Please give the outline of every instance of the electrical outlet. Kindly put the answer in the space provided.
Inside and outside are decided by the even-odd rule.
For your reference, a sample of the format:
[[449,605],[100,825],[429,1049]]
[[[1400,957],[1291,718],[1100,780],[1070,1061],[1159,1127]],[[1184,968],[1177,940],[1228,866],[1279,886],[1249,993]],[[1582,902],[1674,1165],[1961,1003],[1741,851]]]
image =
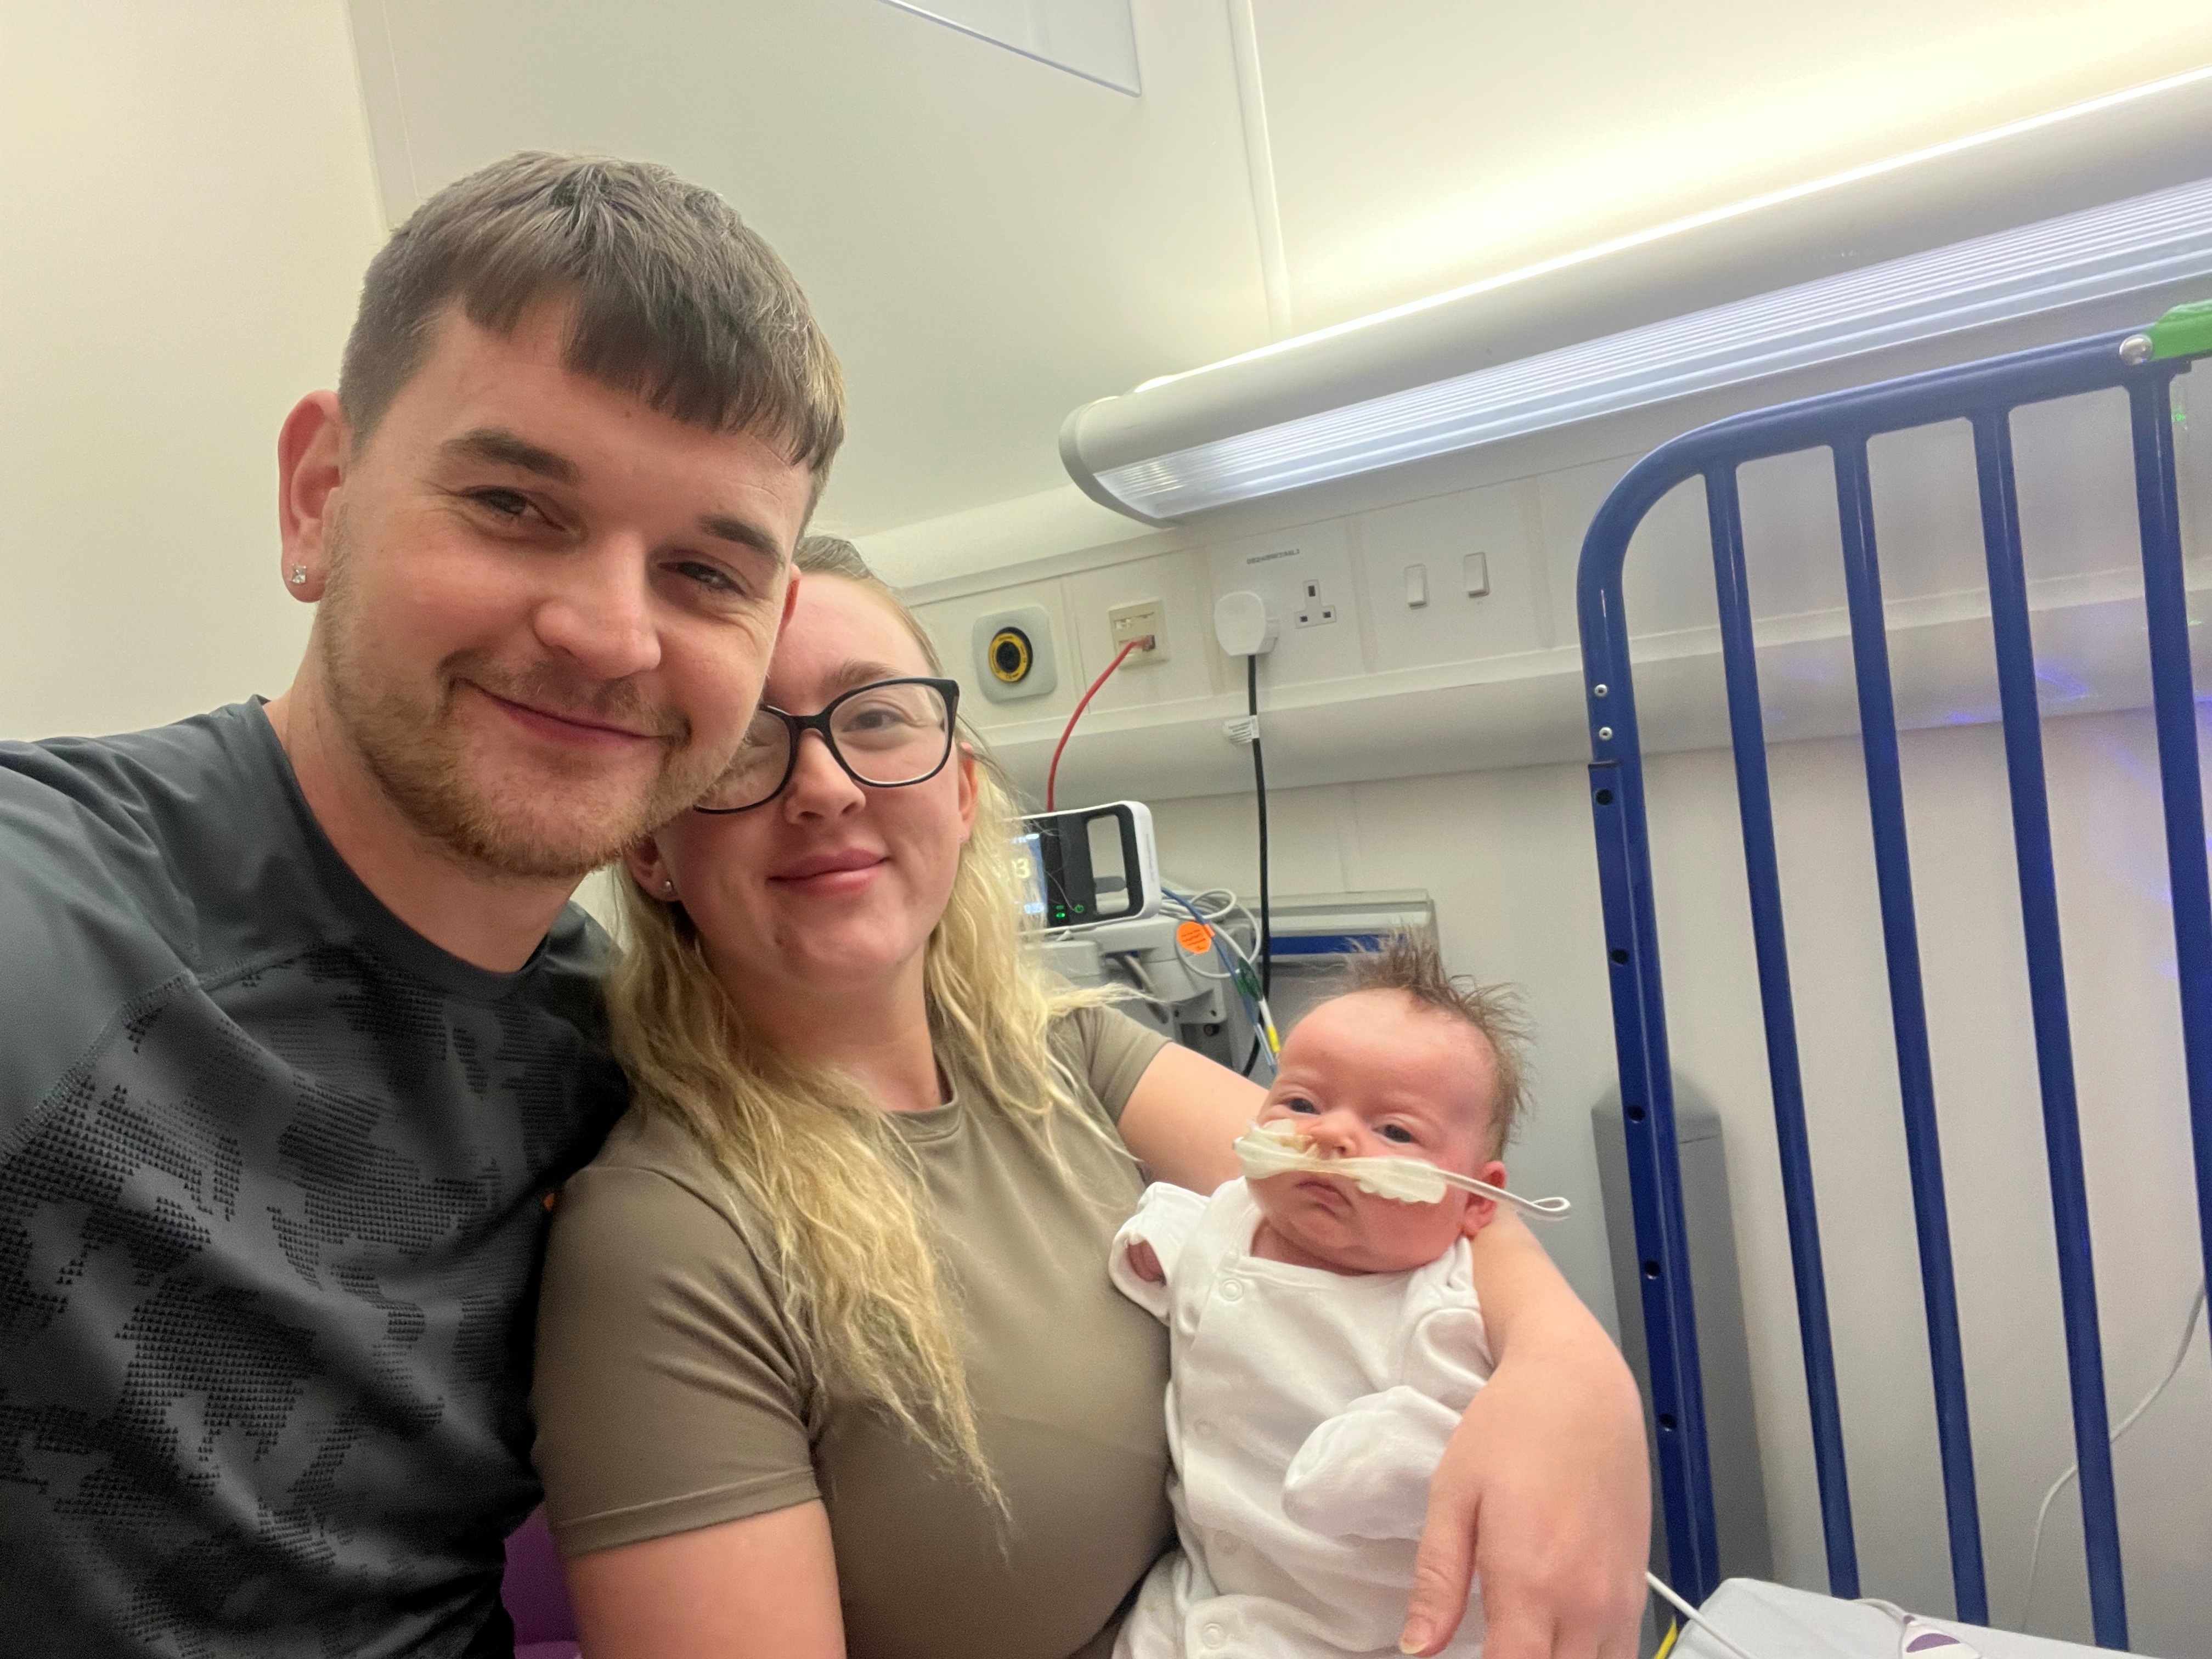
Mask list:
[[1302,582],[1296,615],[1297,625],[1302,629],[1334,623],[1338,619],[1338,609],[1334,600],[1327,594],[1323,582],[1317,579],[1307,579]]
[[1158,599],[1149,599],[1111,608],[1108,612],[1111,647],[1116,653],[1129,641],[1150,636],[1153,642],[1150,648],[1131,651],[1123,664],[1124,668],[1164,661],[1167,656],[1164,606]]

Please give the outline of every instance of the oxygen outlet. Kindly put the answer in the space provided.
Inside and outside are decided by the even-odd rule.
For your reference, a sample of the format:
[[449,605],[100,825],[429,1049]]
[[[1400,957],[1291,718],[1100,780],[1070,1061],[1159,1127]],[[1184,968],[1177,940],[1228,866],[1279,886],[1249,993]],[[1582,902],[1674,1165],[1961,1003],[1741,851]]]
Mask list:
[[1045,696],[1056,690],[1057,676],[1052,622],[1043,606],[1030,605],[998,609],[975,617],[971,623],[970,646],[974,687],[992,702],[1007,702]]
[[1001,684],[1014,685],[1026,678],[1033,665],[1033,653],[1029,636],[1019,628],[1009,626],[1002,629],[993,637],[989,647],[989,665],[992,674]]

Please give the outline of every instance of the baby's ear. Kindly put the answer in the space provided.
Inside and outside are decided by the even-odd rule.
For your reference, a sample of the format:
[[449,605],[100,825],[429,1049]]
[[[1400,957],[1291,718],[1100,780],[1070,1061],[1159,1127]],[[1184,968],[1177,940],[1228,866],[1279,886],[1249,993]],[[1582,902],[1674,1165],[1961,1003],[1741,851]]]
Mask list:
[[[1462,1217],[1462,1231],[1464,1237],[1472,1239],[1495,1219],[1498,1206],[1496,1200],[1478,1194],[1469,1194]],[[1507,1180],[1505,1167],[1501,1161],[1492,1160],[1472,1171],[1474,1177],[1492,1186],[1504,1188]]]

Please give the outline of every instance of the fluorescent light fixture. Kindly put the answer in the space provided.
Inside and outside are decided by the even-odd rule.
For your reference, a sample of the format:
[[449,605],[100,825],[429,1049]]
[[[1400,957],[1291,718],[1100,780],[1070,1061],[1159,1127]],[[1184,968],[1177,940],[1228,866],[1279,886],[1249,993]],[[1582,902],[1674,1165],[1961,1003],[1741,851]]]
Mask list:
[[2212,83],[2212,66],[2206,66],[2093,99],[1669,222],[1328,327],[1277,342],[1180,374],[1158,376],[1140,385],[1139,391],[1304,348],[1310,344],[1531,282],[1661,241],[1917,168],[1923,168],[2056,128],[2089,124],[2131,106],[2153,106]]
[[2212,178],[1807,283],[1423,385],[1092,471],[1080,455],[1085,408],[1069,416],[1060,444],[1072,474],[1093,495],[1136,517],[1163,524],[1233,502],[1285,491],[2014,319],[2212,275]]

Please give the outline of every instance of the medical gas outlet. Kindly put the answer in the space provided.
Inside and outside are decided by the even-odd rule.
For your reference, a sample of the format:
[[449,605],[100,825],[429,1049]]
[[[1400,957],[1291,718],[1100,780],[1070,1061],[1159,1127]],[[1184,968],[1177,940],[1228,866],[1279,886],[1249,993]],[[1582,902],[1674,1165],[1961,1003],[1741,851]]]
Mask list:
[[1049,616],[1042,605],[1024,605],[991,611],[975,618],[970,627],[975,684],[987,699],[996,703],[1045,696],[1057,687],[1056,658]]
[[1029,636],[1021,629],[1009,626],[1000,629],[993,638],[990,646],[990,668],[994,678],[1006,684],[1018,684],[1029,673],[1033,663],[1033,653]]

